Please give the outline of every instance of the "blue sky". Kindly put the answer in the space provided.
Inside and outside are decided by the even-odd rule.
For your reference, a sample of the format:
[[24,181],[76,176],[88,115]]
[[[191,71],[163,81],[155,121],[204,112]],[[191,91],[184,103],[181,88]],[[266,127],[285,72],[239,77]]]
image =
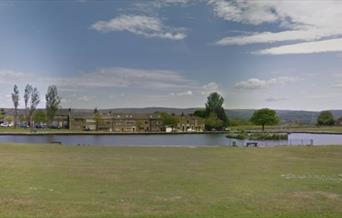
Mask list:
[[12,107],[10,95],[14,84],[18,84],[22,92],[26,83],[34,84],[40,90],[42,101],[40,106],[44,107],[44,95],[48,85],[56,84],[63,99],[62,107],[85,108],[143,107],[156,106],[181,107],[194,107],[203,106],[208,94],[215,91],[219,92],[225,97],[225,108],[254,108],[269,107],[279,109],[303,109],[308,110],[341,109],[342,73],[342,1],[244,1],[204,0],[116,1],[77,0],[73,1],[4,1],[0,3],[0,107]]

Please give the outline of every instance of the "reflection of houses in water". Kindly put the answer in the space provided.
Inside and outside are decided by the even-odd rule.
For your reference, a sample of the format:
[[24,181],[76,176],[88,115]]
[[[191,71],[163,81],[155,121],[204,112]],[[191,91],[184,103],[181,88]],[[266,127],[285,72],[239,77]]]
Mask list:
[[[159,113],[139,114],[141,113],[109,113],[101,114],[101,119],[96,119],[95,114],[91,113],[83,114],[73,114],[70,112],[66,113],[60,113],[55,117],[54,124],[60,128],[67,128],[73,130],[97,130],[115,132],[125,132],[129,133],[136,132],[164,132],[168,130],[168,126],[164,125],[163,121]],[[178,132],[200,132],[204,131],[204,120],[198,117],[190,115],[173,115],[177,117],[179,122],[173,130],[173,131]]]

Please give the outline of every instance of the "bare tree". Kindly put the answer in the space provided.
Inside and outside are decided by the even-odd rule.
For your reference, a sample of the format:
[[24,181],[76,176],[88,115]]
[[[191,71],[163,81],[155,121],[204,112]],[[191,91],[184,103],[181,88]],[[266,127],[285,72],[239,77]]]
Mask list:
[[61,101],[61,97],[59,96],[58,95],[57,87],[54,85],[50,86],[49,85],[47,93],[45,97],[46,101],[46,111],[49,124],[51,125],[56,114],[59,108]]
[[14,107],[14,125],[15,129],[17,127],[18,115],[19,98],[19,91],[17,85],[14,85],[14,87],[12,95],[12,99]]

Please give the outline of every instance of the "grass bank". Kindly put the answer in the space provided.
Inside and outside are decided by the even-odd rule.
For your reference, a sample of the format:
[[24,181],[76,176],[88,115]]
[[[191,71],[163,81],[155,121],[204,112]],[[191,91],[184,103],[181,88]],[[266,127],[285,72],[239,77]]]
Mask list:
[[[331,133],[342,134],[342,126],[296,126],[292,127],[274,126],[266,126],[265,129],[266,131],[285,132],[301,132],[306,133],[304,132],[313,133]],[[247,131],[261,131],[261,127],[260,126],[250,125],[245,125],[243,126],[237,126],[231,127],[232,132],[233,131],[242,131],[240,130]]]
[[312,147],[285,147],[256,149],[236,148],[124,148],[88,147],[68,147],[57,145],[0,144],[0,217],[201,217],[342,217],[342,146]]

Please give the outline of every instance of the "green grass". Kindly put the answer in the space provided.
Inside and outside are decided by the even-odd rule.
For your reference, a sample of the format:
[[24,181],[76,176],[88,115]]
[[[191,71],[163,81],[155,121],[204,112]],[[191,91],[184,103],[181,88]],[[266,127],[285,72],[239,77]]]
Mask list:
[[291,130],[298,131],[298,130],[301,131],[309,131],[326,132],[335,132],[342,133],[342,126],[330,126],[332,127],[326,126],[322,126],[324,127],[305,127],[291,128]]
[[0,217],[185,217],[287,217],[342,217],[342,146],[312,147],[243,148],[132,148],[78,147],[70,147],[55,145],[0,144]]
[[[327,132],[342,133],[342,126],[320,126],[322,127],[316,126],[297,126],[291,127],[273,126],[266,126],[265,129],[267,131],[293,131],[306,132],[304,131],[313,132],[318,132],[316,133],[323,132]],[[231,127],[231,130],[256,130],[261,131],[261,127],[260,126],[252,125],[244,125],[242,126],[235,126]]]

